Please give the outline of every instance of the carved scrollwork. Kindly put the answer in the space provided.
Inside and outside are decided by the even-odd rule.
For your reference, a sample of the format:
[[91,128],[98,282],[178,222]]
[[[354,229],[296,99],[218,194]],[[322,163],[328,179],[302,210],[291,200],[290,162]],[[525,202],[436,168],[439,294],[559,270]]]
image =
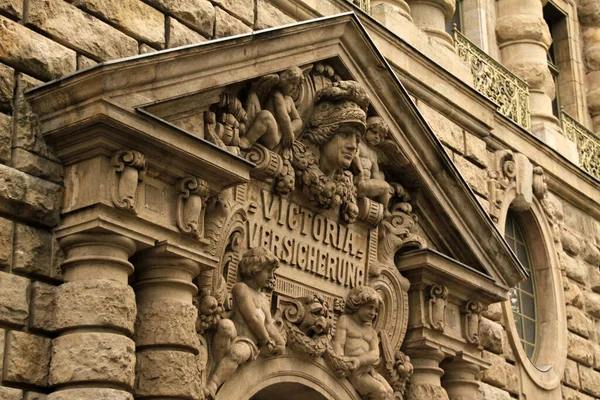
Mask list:
[[435,284],[430,287],[429,294],[430,297],[429,302],[429,323],[433,329],[444,332],[446,321],[445,312],[446,308],[446,304],[449,292],[448,288],[442,285]]
[[177,208],[177,225],[181,232],[197,239],[203,238],[204,232],[204,223],[205,207],[209,192],[209,186],[204,180],[192,177],[187,177],[180,181],[178,187],[180,193],[178,197]]
[[139,182],[143,180],[147,167],[145,158],[143,154],[134,150],[122,150],[114,153],[111,162],[114,168],[115,175],[111,190],[111,196],[114,206],[116,207],[136,214],[136,198],[138,191]]
[[481,318],[481,314],[483,310],[483,306],[479,302],[475,301],[468,301],[465,305],[463,313],[464,323],[464,336],[467,342],[471,344],[478,345],[480,344],[479,333],[479,326]]
[[403,400],[406,390],[406,385],[414,370],[413,366],[410,362],[410,357],[399,350],[394,352],[393,348],[388,341],[386,336],[380,333],[380,340],[382,357],[384,361],[383,365],[384,369],[384,375],[392,387],[395,393],[399,394]]
[[322,297],[315,295],[297,299],[293,299],[284,309],[282,315],[287,338],[287,345],[292,349],[300,353],[314,358],[322,356],[329,346],[329,332],[331,328],[331,324],[328,318],[329,310],[329,305]]

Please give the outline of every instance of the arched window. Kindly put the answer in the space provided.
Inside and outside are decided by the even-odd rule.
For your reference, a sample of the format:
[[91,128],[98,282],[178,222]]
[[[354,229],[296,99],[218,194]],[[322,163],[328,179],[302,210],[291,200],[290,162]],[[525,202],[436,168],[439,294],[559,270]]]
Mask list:
[[533,361],[535,355],[538,331],[535,283],[535,275],[532,267],[530,253],[524,232],[519,222],[514,213],[509,212],[506,219],[505,238],[510,247],[530,276],[510,291],[510,303],[517,331],[528,358]]

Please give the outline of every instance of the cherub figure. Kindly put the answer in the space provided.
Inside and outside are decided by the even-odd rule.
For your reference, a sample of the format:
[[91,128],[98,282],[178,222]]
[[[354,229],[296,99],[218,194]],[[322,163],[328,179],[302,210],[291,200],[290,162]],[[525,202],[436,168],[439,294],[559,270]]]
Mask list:
[[295,106],[293,97],[297,95],[299,88],[304,79],[302,71],[299,67],[292,67],[280,73],[267,75],[261,78],[253,84],[247,98],[245,106],[250,123],[244,135],[240,138],[239,145],[241,149],[250,149],[257,141],[270,150],[276,150],[279,145],[285,149],[291,149],[293,141],[299,133],[302,126],[302,120]]
[[385,176],[380,170],[378,160],[378,156],[374,149],[377,146],[384,140],[389,133],[389,128],[383,119],[377,116],[368,117],[366,131],[359,145],[359,155],[361,167],[361,172],[357,178],[357,195],[360,197],[366,197],[371,198],[383,204],[387,213],[390,200],[394,193],[394,189],[389,183],[385,181]]
[[239,365],[256,359],[261,351],[265,351],[269,355],[282,355],[285,345],[284,340],[274,324],[267,297],[262,290],[268,287],[274,272],[279,264],[279,259],[267,249],[262,247],[257,247],[247,251],[239,262],[238,269],[242,279],[232,289],[233,302],[230,318],[219,321],[214,337],[213,352],[217,365],[207,384],[207,390],[213,398],[220,385],[235,372]]
[[372,326],[373,321],[382,303],[382,299],[375,289],[367,286],[359,286],[351,290],[347,296],[345,313],[339,318],[333,344],[335,352],[347,358],[351,362],[349,381],[364,399],[373,400],[393,400],[393,390],[389,384],[375,369],[380,357],[378,333]]

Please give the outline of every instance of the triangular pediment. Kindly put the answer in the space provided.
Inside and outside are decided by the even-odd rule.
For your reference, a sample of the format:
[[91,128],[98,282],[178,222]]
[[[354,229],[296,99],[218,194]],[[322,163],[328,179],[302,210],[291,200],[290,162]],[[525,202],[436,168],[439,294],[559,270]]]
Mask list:
[[[197,140],[199,151],[227,153],[227,166],[216,159],[206,163],[206,168],[215,173],[215,183],[227,187],[243,181],[241,172],[221,178],[218,171],[231,167],[242,168],[257,160],[247,156],[232,137],[247,128],[236,114],[240,107],[255,120],[258,111],[247,110],[248,96],[269,97],[260,90],[269,91],[276,83],[268,83],[268,77],[281,81],[283,72],[298,66],[305,80],[299,94],[294,94],[295,106],[302,121],[301,132],[305,132],[317,103],[317,92],[345,81],[358,81],[370,102],[365,114],[380,117],[390,129],[387,137],[372,153],[387,181],[392,184],[398,183],[404,190],[402,202],[412,206],[412,211],[402,208],[406,215],[416,214],[413,234],[424,239],[425,245],[492,279],[499,287],[509,288],[525,276],[518,262],[431,130],[403,87],[354,14],[346,14],[312,21],[106,63],[44,85],[30,92],[29,96],[43,124],[43,134],[49,137],[55,136],[54,145],[60,149],[62,140],[68,140],[69,125],[53,123],[53,118],[60,110],[67,110],[71,123],[97,123],[90,111],[80,112],[86,104],[96,103],[116,126],[126,113],[128,126],[142,138],[143,131],[166,130],[164,143],[177,142],[178,136]],[[257,102],[274,114],[273,105],[264,105],[268,100],[261,98]],[[277,155],[281,146],[276,142],[269,150]],[[380,211],[379,221],[389,212],[384,207]],[[318,210],[317,206],[306,200],[306,207]],[[289,196],[301,197],[300,188]],[[328,211],[331,218],[343,218]],[[218,130],[208,132],[207,125]],[[216,134],[220,140],[210,140]]]

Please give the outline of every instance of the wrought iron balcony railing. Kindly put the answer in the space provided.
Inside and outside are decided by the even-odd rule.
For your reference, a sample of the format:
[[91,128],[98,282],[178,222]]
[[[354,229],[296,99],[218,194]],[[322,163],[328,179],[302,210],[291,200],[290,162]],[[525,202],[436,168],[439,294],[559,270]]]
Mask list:
[[600,138],[577,121],[563,110],[561,111],[561,122],[564,134],[567,138],[575,143],[578,151],[579,159],[579,166],[585,171],[597,179],[600,179]]
[[498,111],[525,129],[530,130],[529,92],[527,83],[515,75],[505,67],[485,53],[458,31],[455,26],[454,37],[456,53],[465,61],[470,68],[473,76],[475,89],[498,105]]

